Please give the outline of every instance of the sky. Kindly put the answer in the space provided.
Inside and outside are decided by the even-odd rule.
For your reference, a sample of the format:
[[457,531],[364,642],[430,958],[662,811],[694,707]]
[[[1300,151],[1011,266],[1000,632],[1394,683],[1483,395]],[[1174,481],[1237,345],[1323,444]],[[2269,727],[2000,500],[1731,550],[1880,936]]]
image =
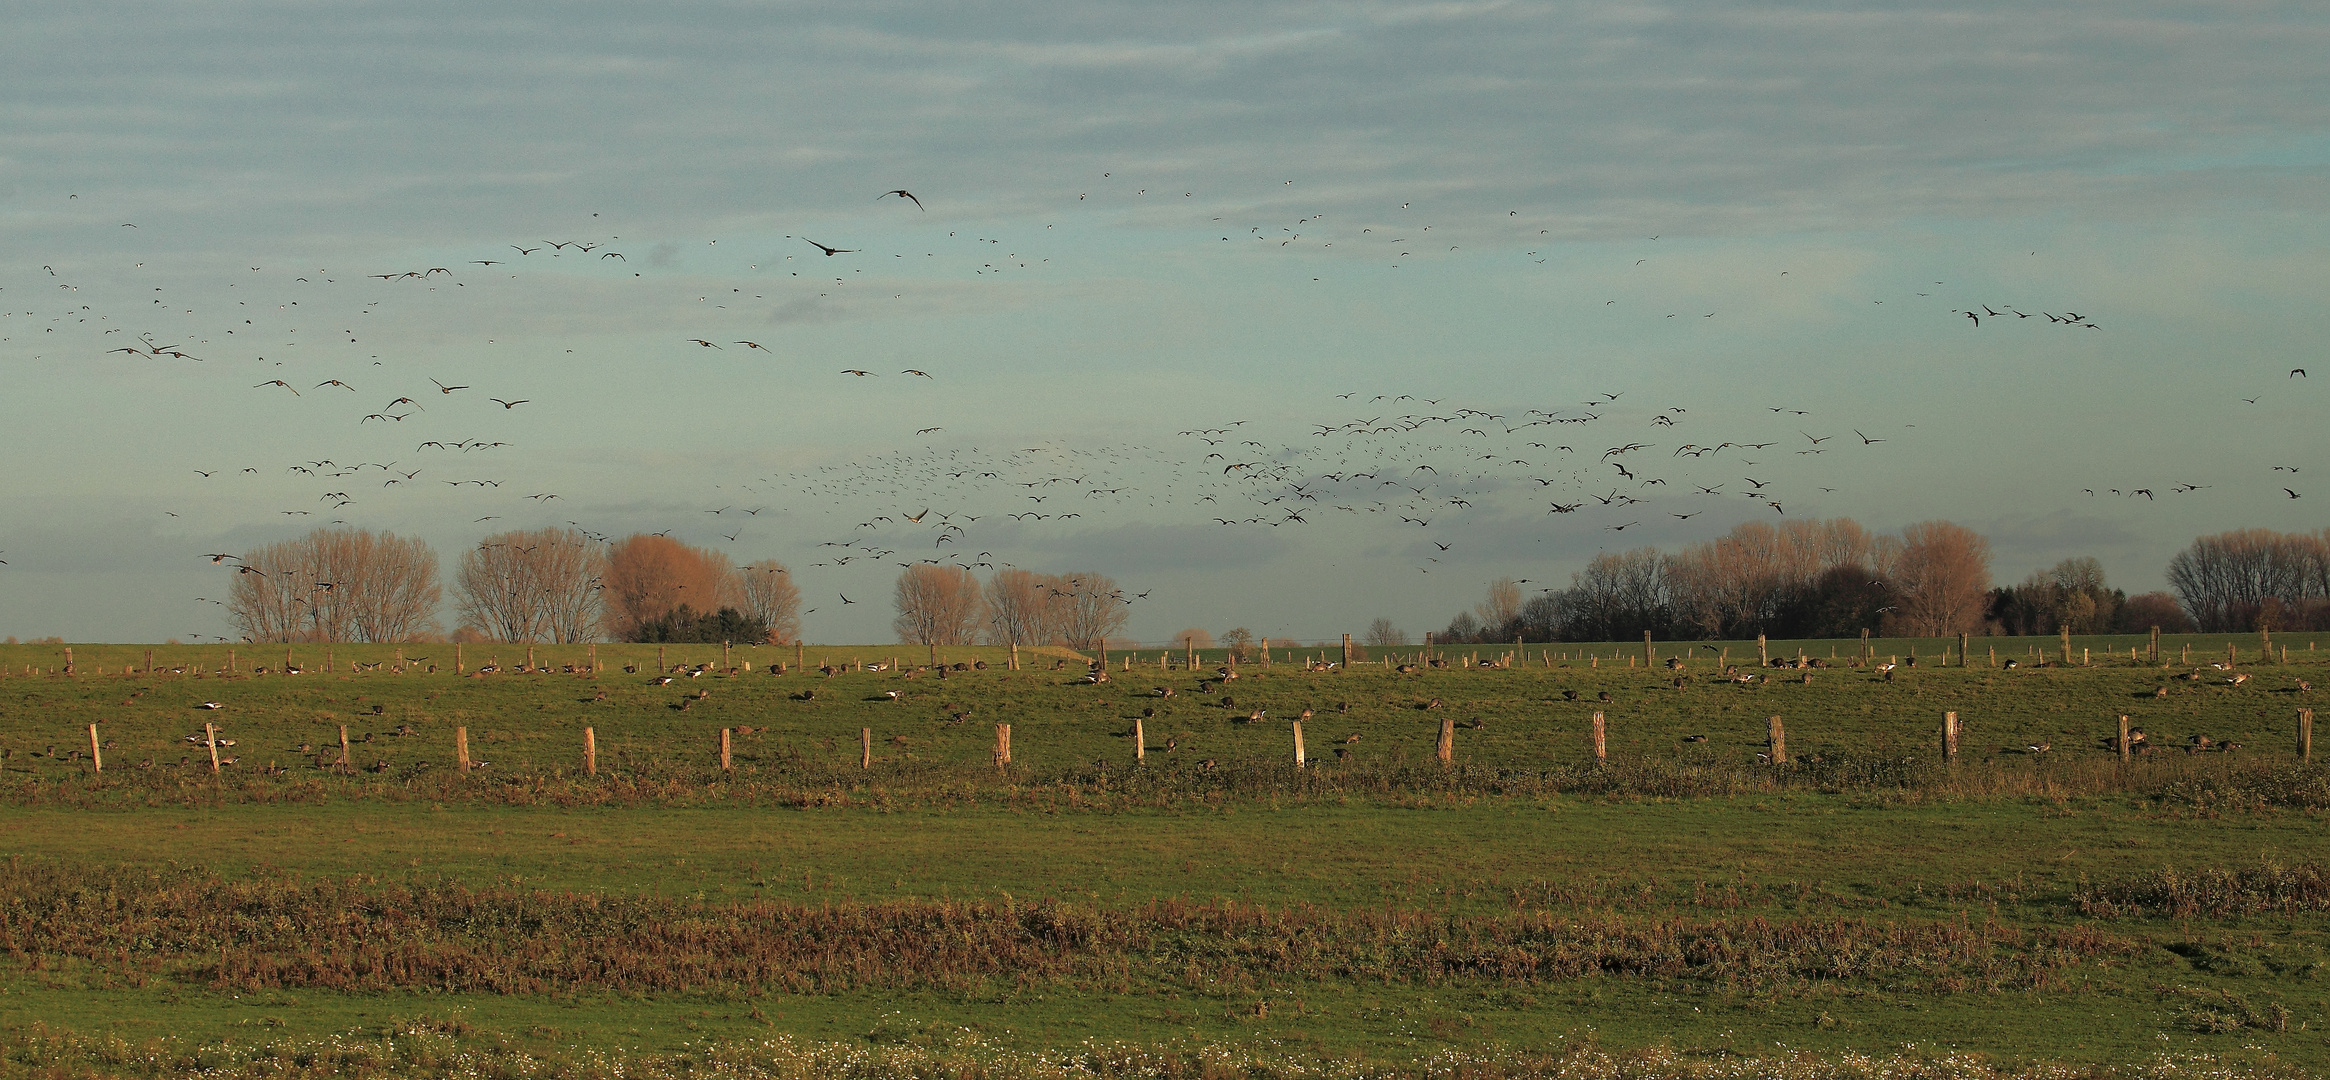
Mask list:
[[1132,597],[1127,635],[1159,642],[1187,626],[1323,640],[1387,616],[1412,634],[1442,625],[1501,576],[1557,588],[1598,552],[1703,542],[1744,521],[1847,515],[1878,531],[1945,518],[1987,535],[2002,584],[2071,556],[2095,556],[2130,593],[2163,587],[2166,562],[2198,534],[2321,527],[2330,187],[2330,11],[2310,4],[997,3],[8,4],[0,58],[0,634],[101,642],[224,637],[228,570],[208,560],[338,523],[428,538],[447,567],[490,532],[571,524],[609,538],[651,531],[792,568],[812,642],[887,641],[891,581],[917,561],[1109,575]]

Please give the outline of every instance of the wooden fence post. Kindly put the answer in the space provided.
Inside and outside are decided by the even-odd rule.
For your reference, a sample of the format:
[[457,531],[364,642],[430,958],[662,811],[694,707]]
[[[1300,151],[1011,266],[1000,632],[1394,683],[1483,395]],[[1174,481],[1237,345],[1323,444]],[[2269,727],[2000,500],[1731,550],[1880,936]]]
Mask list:
[[1441,725],[1436,750],[1437,758],[1444,767],[1452,762],[1454,727],[1453,714],[1444,714],[1441,720]]
[[586,774],[595,777],[597,770],[597,754],[594,727],[585,726],[584,734],[584,751]]
[[1957,756],[1959,745],[1959,729],[1958,714],[1953,711],[1946,711],[1943,716],[1941,739],[1941,755],[1944,764],[1953,763]]
[[871,761],[871,748],[872,744],[870,728],[861,728],[861,769],[870,769]]
[[1870,642],[1871,632],[1869,628],[1862,628],[1860,634],[1860,659],[1865,662],[1871,659],[1872,655]]
[[91,757],[94,773],[102,773],[101,747],[98,724],[93,722],[88,727]]
[[2298,710],[2298,750],[2301,761],[2310,761],[2312,731],[2313,727],[2313,709],[2307,708]]
[[723,772],[732,772],[732,729],[724,727],[719,731],[719,764]]
[[1607,758],[1606,737],[1606,721],[1604,712],[1597,711],[1592,714],[1591,725],[1593,748],[1597,764],[1606,763]]
[[462,652],[462,646],[457,643],[454,646],[454,652],[455,666],[457,674],[466,672]]
[[205,722],[205,740],[208,750],[212,769],[215,776],[220,770],[220,764],[218,753],[215,723]]
[[340,748],[341,752],[338,764],[338,771],[344,773],[352,773],[351,747],[347,725],[339,725]]
[[1134,735],[1136,746],[1135,758],[1137,762],[1145,761],[1145,731],[1143,719],[1136,717],[1134,721],[1135,726]]
[[1342,637],[1342,665],[1347,668],[1352,663],[1352,635],[1345,633]]
[[145,665],[143,673],[149,677],[154,670],[153,651],[148,648],[145,655]]
[[1969,634],[1961,632],[1958,636],[1958,666],[1962,668],[1967,667],[1967,652],[1969,644]]
[[1433,637],[1434,631],[1425,631],[1424,636],[1422,666],[1429,667],[1432,656],[1434,642]]
[[236,650],[230,649],[227,654],[227,673],[234,673],[236,666]]
[[1759,655],[1759,666],[1767,668],[1770,666],[1769,659],[1768,643],[1766,635],[1760,633],[1757,638],[1757,643]]
[[2227,663],[2229,667],[2238,665],[2237,646],[2236,642],[2227,641]]
[[72,648],[68,646],[64,650],[65,657],[64,672],[68,678],[74,677],[76,672]]
[[1768,733],[1769,755],[1773,764],[1785,764],[1789,761],[1786,750],[1784,726],[1782,718],[1776,715],[1770,717],[1768,723]]
[[731,665],[731,656],[732,642],[724,640],[722,644],[722,654],[721,669],[724,673]]
[[795,670],[801,670],[804,665],[804,647],[802,642],[796,639],[796,657]]
[[1008,670],[1015,671],[1019,670],[1018,646],[1016,642],[1010,643],[1010,649],[1008,665]]
[[2128,715],[2123,714],[2118,716],[2118,729],[2117,748],[2119,760],[2124,764],[2130,761],[2132,756],[2132,748],[2130,744],[2130,724]]
[[1293,745],[1295,765],[1298,769],[1304,767],[1306,760],[1301,724],[1299,720],[1293,723],[1292,728]]
[[665,647],[659,644],[657,655],[657,671],[658,675],[667,674],[669,669],[666,665],[666,660]]
[[999,723],[996,727],[996,744],[995,755],[996,765],[1000,768],[1008,767],[1011,763],[1011,725]]
[[2160,639],[2161,633],[2159,625],[2150,626],[2149,643],[2147,657],[2150,662],[2157,663],[2161,662],[2160,649]]
[[596,644],[590,644],[587,649],[587,660],[591,673],[594,677],[600,675],[602,671],[596,650]]
[[1644,645],[1644,667],[1648,668],[1654,665],[1656,658],[1651,630],[1645,630],[1643,635]]
[[456,752],[458,765],[461,771],[465,773],[471,769],[472,762],[470,757],[467,731],[465,726],[458,726],[456,730]]

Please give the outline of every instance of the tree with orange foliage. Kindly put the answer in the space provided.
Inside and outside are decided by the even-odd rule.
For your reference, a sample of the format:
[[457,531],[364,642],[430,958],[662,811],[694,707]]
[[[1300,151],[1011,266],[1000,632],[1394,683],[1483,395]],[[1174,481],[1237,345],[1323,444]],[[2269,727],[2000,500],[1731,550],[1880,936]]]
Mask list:
[[635,641],[645,626],[668,618],[684,606],[696,612],[712,613],[732,604],[729,557],[722,552],[689,546],[666,536],[635,534],[613,544],[607,552],[604,585],[606,633],[612,640]]

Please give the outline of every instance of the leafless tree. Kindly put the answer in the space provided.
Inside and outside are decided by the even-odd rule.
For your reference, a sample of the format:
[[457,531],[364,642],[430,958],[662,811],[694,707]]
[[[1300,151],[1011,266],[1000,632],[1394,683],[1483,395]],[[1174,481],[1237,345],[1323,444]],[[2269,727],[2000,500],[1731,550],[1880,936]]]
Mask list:
[[1396,626],[1389,617],[1377,617],[1370,624],[1363,638],[1363,643],[1369,646],[1384,647],[1405,645],[1409,643],[1408,635]]
[[1120,630],[1129,618],[1129,605],[1121,590],[1111,578],[1092,572],[1079,572],[1065,575],[1065,584],[1052,598],[1060,603],[1059,631],[1069,648],[1081,650],[1090,649],[1108,635]]
[[769,642],[777,644],[788,644],[798,639],[800,628],[800,593],[786,567],[774,560],[760,560],[740,568],[734,574],[732,591],[737,598],[739,611],[760,621],[769,628]]
[[684,605],[697,613],[710,614],[735,602],[728,594],[730,560],[723,552],[689,546],[663,536],[636,534],[615,543],[607,552],[604,623],[611,638],[632,641],[643,625],[666,616]]
[[1684,632],[1720,636],[1748,636],[1773,626],[1787,612],[1802,605],[1824,576],[1842,567],[1861,567],[1874,579],[1888,576],[1900,553],[1900,540],[1873,535],[1850,518],[1791,521],[1778,526],[1759,521],[1743,523],[1715,540],[1692,545],[1670,561],[1669,576],[1678,628]]
[[1943,521],[1928,521],[1905,527],[1893,578],[1897,598],[1896,625],[1911,636],[1934,637],[1981,630],[1990,582],[1988,541],[1967,528]]
[[1518,624],[1522,606],[1522,593],[1519,585],[1513,578],[1500,578],[1490,583],[1485,599],[1475,609],[1484,629],[1501,634]]
[[251,641],[405,641],[428,630],[442,596],[436,556],[423,540],[364,530],[323,528],[298,539],[269,544],[245,553],[229,591],[228,614],[240,633]]
[[2323,596],[2323,587],[2330,584],[2330,558],[2326,558],[2323,536],[2311,534],[2285,534],[2263,529],[2246,529],[2200,537],[2170,561],[2167,579],[2202,632],[2233,632],[2257,628],[2260,616],[2271,609],[2275,615],[2306,607]]
[[590,639],[597,632],[601,607],[599,587],[606,573],[606,549],[577,530],[571,528],[501,533],[485,538],[464,554],[455,579],[459,616],[497,640],[573,643]]
[[898,577],[893,596],[897,612],[892,627],[902,642],[941,645],[967,644],[973,637],[980,611],[981,590],[978,581],[967,569],[951,566],[918,565],[907,569]]
[[1222,646],[1230,652],[1231,656],[1240,661],[1249,659],[1256,641],[1255,635],[1248,629],[1242,626],[1225,632],[1219,639]]
[[1059,626],[1059,605],[1054,594],[1063,590],[1066,581],[1016,568],[1006,568],[991,574],[984,591],[986,640],[992,644],[1050,644],[1061,637]]

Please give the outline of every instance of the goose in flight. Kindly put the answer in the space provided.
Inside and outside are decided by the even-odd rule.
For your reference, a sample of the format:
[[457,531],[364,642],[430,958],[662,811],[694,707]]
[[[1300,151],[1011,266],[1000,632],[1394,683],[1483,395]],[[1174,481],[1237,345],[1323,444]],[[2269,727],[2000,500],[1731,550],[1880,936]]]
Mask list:
[[893,189],[877,196],[877,200],[884,197],[897,196],[912,202],[921,210],[927,210],[912,193],[903,189]]
[[299,392],[293,387],[285,381],[280,379],[275,379],[259,384],[255,384],[254,388],[261,388],[270,385],[280,386],[291,392],[296,396],[300,396]]
[[841,249],[824,245],[813,240],[808,240],[804,236],[804,240],[820,250],[828,257],[841,253],[856,253],[861,249]]

